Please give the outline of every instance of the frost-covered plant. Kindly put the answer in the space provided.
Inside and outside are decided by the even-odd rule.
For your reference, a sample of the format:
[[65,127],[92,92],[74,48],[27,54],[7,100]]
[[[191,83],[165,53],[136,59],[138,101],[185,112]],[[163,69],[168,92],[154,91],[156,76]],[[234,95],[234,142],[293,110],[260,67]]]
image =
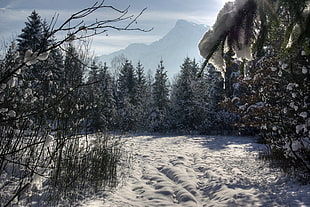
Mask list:
[[124,158],[121,151],[123,143],[116,137],[111,138],[110,135],[99,133],[94,134],[96,135],[77,137],[79,136],[73,136],[66,140],[68,141],[62,143],[62,149],[55,158],[54,163],[56,167],[52,169],[51,174],[52,175],[47,182],[51,183],[50,187],[53,193],[50,195],[59,200],[65,200],[69,199],[72,202],[78,199],[80,199],[81,195],[90,195],[100,191],[108,190],[116,186],[119,182],[119,178],[118,173],[120,160]]
[[[144,10],[136,16],[128,14],[128,8],[120,11],[112,6],[105,6],[104,1],[96,3],[92,6],[75,13],[56,29],[55,17],[49,26],[41,25],[39,16],[33,11],[31,20],[33,24],[27,24],[18,46],[14,42],[0,62],[0,202],[2,206],[19,205],[25,206],[30,205],[46,206],[55,201],[56,195],[48,193],[50,185],[56,188],[63,186],[67,189],[72,189],[77,186],[75,182],[85,178],[84,185],[90,185],[94,188],[100,188],[111,181],[116,177],[115,167],[110,162],[116,163],[119,158],[119,152],[115,143],[108,144],[100,142],[101,146],[93,147],[89,142],[81,143],[82,139],[87,135],[85,120],[87,106],[83,97],[85,83],[82,81],[82,77],[78,70],[85,66],[79,55],[67,54],[68,60],[73,57],[74,61],[67,61],[65,66],[60,48],[63,44],[74,39],[81,39],[103,33],[108,29],[125,30],[144,30],[131,27]],[[114,19],[106,20],[97,20],[93,23],[87,24],[83,19],[99,9],[108,9],[120,16]],[[72,79],[63,76],[66,69],[71,70],[70,66],[75,67],[75,74],[79,77]],[[29,44],[28,40],[31,29],[35,29],[38,39],[34,42],[38,45]],[[71,31],[66,37],[60,40],[52,40],[55,33]],[[95,171],[96,167],[109,169],[109,175]],[[85,171],[90,174],[82,174],[82,169],[90,169]],[[124,26],[116,26],[116,23],[124,23]],[[112,137],[105,136],[104,140],[108,140]],[[104,176],[100,178],[95,176]]]
[[[231,54],[230,57],[241,58],[246,58],[240,66],[239,85],[233,85],[243,90],[237,95],[228,96],[224,103],[227,108],[241,114],[242,121],[238,123],[240,127],[252,127],[260,130],[263,137],[275,152],[280,153],[294,166],[310,171],[309,141],[309,120],[308,116],[309,108],[309,42],[310,38],[309,25],[309,1],[305,0],[292,1],[284,0],[275,1],[265,0],[237,0],[233,3],[227,3],[220,13],[213,29],[204,36],[199,45],[200,52],[206,59],[204,66],[211,57],[217,57],[225,75],[230,63],[225,56],[227,51]],[[243,53],[248,46],[251,50]],[[225,81],[230,80],[225,77]]]
[[[265,57],[259,60],[254,63],[255,72],[243,79],[241,84],[247,87],[247,92],[238,97],[227,100],[226,106],[234,111],[238,112],[242,117],[242,122],[238,125],[242,127],[248,126],[260,129],[261,135],[276,153],[282,152],[283,156],[291,160],[296,167],[301,167],[309,170],[310,166],[309,147],[309,133],[310,129],[308,113],[309,111],[309,81],[309,74],[305,72],[306,63],[309,61],[309,56],[303,55],[298,55],[299,61],[293,65],[277,61],[275,57]],[[303,54],[301,51],[299,54]]]
[[[270,29],[271,25],[279,27],[283,27],[280,18],[284,16],[288,17],[283,33],[284,35],[283,40],[277,42],[282,49],[286,48],[290,50],[294,50],[308,37],[310,24],[309,17],[309,1],[305,0],[292,1],[286,0],[280,0],[276,1],[268,0],[236,0],[236,1],[226,3],[218,15],[215,23],[212,29],[207,32],[199,43],[200,54],[206,59],[203,65],[202,70],[206,65],[210,59],[220,70],[225,71],[225,64],[223,60],[224,54],[228,51],[234,51],[238,58],[250,60],[253,58],[259,58],[265,55],[264,48],[271,34]],[[277,36],[279,33],[275,33]]]

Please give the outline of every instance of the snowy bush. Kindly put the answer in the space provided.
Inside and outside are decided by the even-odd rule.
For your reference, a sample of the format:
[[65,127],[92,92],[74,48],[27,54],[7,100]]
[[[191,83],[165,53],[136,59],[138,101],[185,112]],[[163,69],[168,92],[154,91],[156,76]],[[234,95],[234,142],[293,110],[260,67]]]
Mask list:
[[62,202],[67,202],[72,203],[78,199],[86,195],[90,195],[101,191],[108,190],[116,186],[119,182],[119,165],[120,159],[123,159],[121,148],[123,143],[115,137],[111,138],[111,135],[98,133],[94,136],[70,137],[66,142],[62,144],[62,148],[57,154],[53,162],[55,167],[50,171],[51,176],[47,182],[49,182],[54,202],[58,200]]
[[[106,32],[106,28],[120,30],[142,30],[138,28],[130,28],[140,15],[128,17],[128,10],[119,10],[113,7],[104,5],[103,1],[73,14],[62,24],[56,29],[56,18],[49,24],[43,21],[36,11],[31,12],[25,27],[17,40],[18,44],[13,43],[0,61],[0,200],[1,206],[19,205],[24,206],[32,205],[47,206],[68,201],[65,205],[72,205],[72,199],[81,198],[87,189],[92,192],[116,185],[118,176],[116,166],[120,158],[120,143],[106,135],[98,136],[95,143],[90,143],[87,137],[90,109],[85,87],[93,83],[85,83],[83,77],[89,58],[86,51],[74,47],[71,39],[82,39]],[[99,9],[107,9],[119,16],[111,20],[98,20],[94,23],[86,24],[83,19]],[[68,36],[58,41],[54,38],[54,34],[70,30]],[[113,26],[120,21],[126,26]],[[81,187],[85,187],[85,191],[79,191]],[[96,102],[89,104],[95,106]],[[87,35],[84,31],[88,28]]]
[[[222,67],[225,78],[226,99],[223,103],[227,109],[240,114],[241,120],[237,125],[243,128],[247,127],[260,130],[262,136],[276,154],[281,154],[292,166],[310,172],[309,146],[307,142],[309,138],[309,120],[308,116],[309,108],[309,37],[309,2],[305,0],[297,1],[255,1],[251,0],[243,1],[238,1],[226,3],[220,12],[212,30],[206,33],[199,44],[200,54],[206,58],[205,63],[215,57]],[[239,75],[233,67],[239,57],[242,61],[238,66],[240,70]],[[232,78],[238,76],[238,82],[234,82]]]
[[[280,152],[297,167],[309,169],[310,165],[310,159],[309,154],[310,150],[308,142],[309,140],[309,130],[310,130],[308,113],[309,109],[309,81],[309,75],[303,73],[302,69],[310,56],[299,57],[301,61],[293,66],[288,70],[286,63],[277,61],[275,57],[265,57],[254,64],[255,72],[251,74],[248,78],[242,80],[242,84],[248,87],[248,91],[239,98],[232,98],[226,105],[233,106],[234,110],[241,114],[242,118],[242,123],[246,126],[255,127],[260,129],[261,135],[270,145],[275,151]],[[280,70],[284,70],[280,76],[278,75]]]

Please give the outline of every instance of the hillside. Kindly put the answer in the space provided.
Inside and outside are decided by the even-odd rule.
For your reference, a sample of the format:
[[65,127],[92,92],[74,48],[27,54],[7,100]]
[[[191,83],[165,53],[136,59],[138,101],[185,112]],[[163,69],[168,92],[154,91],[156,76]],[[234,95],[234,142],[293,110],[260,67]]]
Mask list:
[[178,20],[173,28],[163,37],[159,40],[152,43],[148,45],[147,44],[137,43],[129,45],[128,47],[122,50],[117,51],[110,54],[96,57],[96,60],[100,62],[106,62],[109,66],[111,61],[114,57],[122,54],[136,65],[138,61],[141,61],[146,71],[150,69],[154,71],[162,58],[164,65],[168,73],[168,76],[171,78],[178,73],[180,66],[183,62],[185,57],[195,58],[198,61],[202,60],[200,54],[199,56],[198,46],[197,46],[200,39],[203,35],[209,28],[209,26],[202,25],[189,22],[185,20]]

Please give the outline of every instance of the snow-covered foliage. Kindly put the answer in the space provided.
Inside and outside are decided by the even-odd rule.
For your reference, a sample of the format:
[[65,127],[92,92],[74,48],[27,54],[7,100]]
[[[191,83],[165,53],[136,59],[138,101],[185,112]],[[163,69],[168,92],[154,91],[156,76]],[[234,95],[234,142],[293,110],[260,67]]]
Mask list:
[[152,89],[151,106],[152,108],[150,112],[150,129],[154,131],[167,131],[168,128],[169,130],[170,124],[168,123],[169,117],[169,84],[167,74],[164,67],[163,60],[161,60],[159,65],[158,66],[156,71],[155,78]]
[[[218,53],[218,48],[212,48],[216,45],[222,48],[226,44],[230,46],[229,35],[234,33],[241,44],[247,41],[243,32],[250,33],[257,33],[252,39],[252,47],[256,49],[253,59],[244,59],[240,62],[234,57],[242,47],[230,47],[229,51],[221,50],[223,59],[226,65],[223,71],[225,82],[226,98],[223,104],[227,109],[239,113],[242,118],[238,125],[241,129],[246,128],[257,131],[271,147],[275,154],[280,155],[295,167],[309,172],[310,168],[309,146],[307,142],[309,138],[309,90],[309,33],[309,18],[308,11],[309,1],[292,2],[278,1],[278,6],[270,1],[243,1],[246,4],[238,4],[241,0],[234,3],[227,3],[219,14],[213,30],[206,34],[200,43],[201,54],[208,60],[213,54],[217,59]],[[244,18],[253,22],[258,27],[254,29],[250,27],[248,32],[244,27],[234,27],[232,22],[236,22],[239,14],[233,13],[239,8],[246,9],[242,12],[250,12],[244,7],[248,2],[256,5],[255,11],[259,18]],[[225,17],[230,15],[234,16],[229,20]],[[257,49],[258,45],[262,49],[259,53]],[[247,17],[244,13],[240,15]],[[221,44],[217,45],[216,40]],[[222,34],[225,38],[221,39]]]
[[[83,79],[85,61],[82,57],[83,51],[77,51],[70,43],[66,49],[66,53],[62,53],[59,47],[55,47],[55,40],[44,35],[44,26],[35,10],[29,18],[18,40],[18,45],[12,44],[5,55],[3,60],[0,60],[0,184],[1,191],[0,196],[1,206],[26,206],[30,205],[41,206],[53,206],[65,202],[69,205],[81,195],[90,191],[95,192],[102,189],[115,186],[117,182],[116,165],[120,159],[120,145],[116,139],[112,141],[111,136],[99,134],[95,143],[91,143],[87,135],[87,128],[86,119],[89,115],[85,88],[86,84]],[[79,190],[82,185],[84,190]]]
[[[294,71],[294,75],[282,69],[287,67],[285,62],[279,62],[273,57],[263,57],[263,61],[257,61],[255,65],[256,71],[251,74],[250,77],[241,81],[244,88],[246,87],[248,92],[241,94],[240,98],[233,97],[231,101],[239,112],[243,117],[243,122],[246,126],[257,127],[261,129],[261,134],[270,144],[274,148],[283,152],[288,159],[293,159],[297,166],[301,164],[308,169],[310,165],[309,155],[310,149],[308,144],[306,144],[309,137],[309,119],[308,115],[309,109],[309,78],[308,74],[303,74],[302,69],[309,60],[309,56],[298,56],[300,62],[288,71]],[[283,71],[280,77],[279,71]]]
[[184,132],[217,133],[216,134],[224,133],[222,131],[229,131],[233,129],[232,124],[236,119],[232,113],[223,110],[219,104],[224,98],[225,91],[224,88],[224,81],[220,72],[216,70],[214,66],[210,64],[207,66],[207,70],[203,77],[198,78],[199,67],[195,60],[191,60],[190,58],[185,58],[183,65],[182,63],[180,74],[173,85],[170,98],[171,102],[171,126],[173,130]]
[[251,42],[249,41],[252,36],[253,35],[248,33],[249,28],[251,28],[250,22],[244,23],[247,19],[245,13],[254,18],[255,13],[254,11],[256,7],[253,0],[237,0],[234,2],[227,2],[218,14],[217,19],[211,30],[210,30],[204,35],[199,44],[200,55],[207,59],[211,58],[211,62],[215,65],[221,70],[225,70],[224,65],[223,57],[223,53],[225,50],[234,49],[238,58],[243,59],[252,60],[251,49]]

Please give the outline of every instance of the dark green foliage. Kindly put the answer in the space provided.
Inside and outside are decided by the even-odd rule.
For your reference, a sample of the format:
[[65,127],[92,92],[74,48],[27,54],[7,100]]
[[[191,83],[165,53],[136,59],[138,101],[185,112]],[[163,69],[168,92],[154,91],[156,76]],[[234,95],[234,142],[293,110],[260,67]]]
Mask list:
[[89,111],[89,115],[87,123],[89,130],[93,132],[98,131],[112,130],[115,126],[114,120],[116,117],[116,104],[113,92],[112,78],[108,70],[108,68],[105,63],[104,66],[97,66],[95,62],[92,63],[91,70],[89,73],[87,84],[89,84],[87,88],[87,92],[86,96],[88,100],[86,104]]
[[155,75],[155,80],[153,84],[152,91],[152,102],[151,100],[152,106],[151,105],[152,109],[150,116],[150,126],[151,130],[156,131],[165,131],[169,128],[168,119],[169,113],[168,115],[169,109],[169,92],[168,79],[163,62],[161,59],[160,63],[157,68]]
[[136,104],[137,102],[136,91],[137,79],[135,71],[133,66],[131,62],[128,61],[130,60],[126,60],[126,62],[120,72],[120,75],[118,81],[119,91],[119,95],[123,101],[128,98],[128,102],[132,104]]
[[121,129],[126,131],[131,130],[136,130],[137,128],[137,122],[138,122],[136,114],[136,109],[135,107],[138,101],[137,94],[137,79],[135,71],[133,65],[127,59],[123,67],[120,72],[120,74],[118,80],[117,98],[118,122],[118,127]]
[[22,32],[17,40],[18,42],[18,50],[20,51],[21,55],[24,55],[27,50],[30,49],[34,52],[34,51],[46,49],[45,47],[42,47],[44,43],[43,40],[43,27],[42,23],[41,18],[35,10],[34,10],[28,18],[28,22],[25,22],[26,26],[22,29]]
[[138,63],[136,67],[137,81],[136,89],[137,95],[137,113],[138,125],[140,130],[147,130],[148,128],[148,121],[149,111],[151,96],[151,91],[148,91],[149,89],[145,74],[143,65],[139,62]]
[[198,83],[199,83],[197,75],[198,68],[198,64],[196,64],[195,60],[190,60],[190,58],[186,58],[183,63],[181,67],[181,71],[179,76],[176,82],[173,87],[172,95],[171,99],[172,99],[172,112],[171,114],[175,122],[175,128],[178,130],[184,130],[186,131],[197,130],[201,122],[201,118],[205,118],[203,116],[204,112],[204,108],[199,108],[198,105],[200,103],[206,103],[205,95],[196,93],[198,88],[199,88]]

